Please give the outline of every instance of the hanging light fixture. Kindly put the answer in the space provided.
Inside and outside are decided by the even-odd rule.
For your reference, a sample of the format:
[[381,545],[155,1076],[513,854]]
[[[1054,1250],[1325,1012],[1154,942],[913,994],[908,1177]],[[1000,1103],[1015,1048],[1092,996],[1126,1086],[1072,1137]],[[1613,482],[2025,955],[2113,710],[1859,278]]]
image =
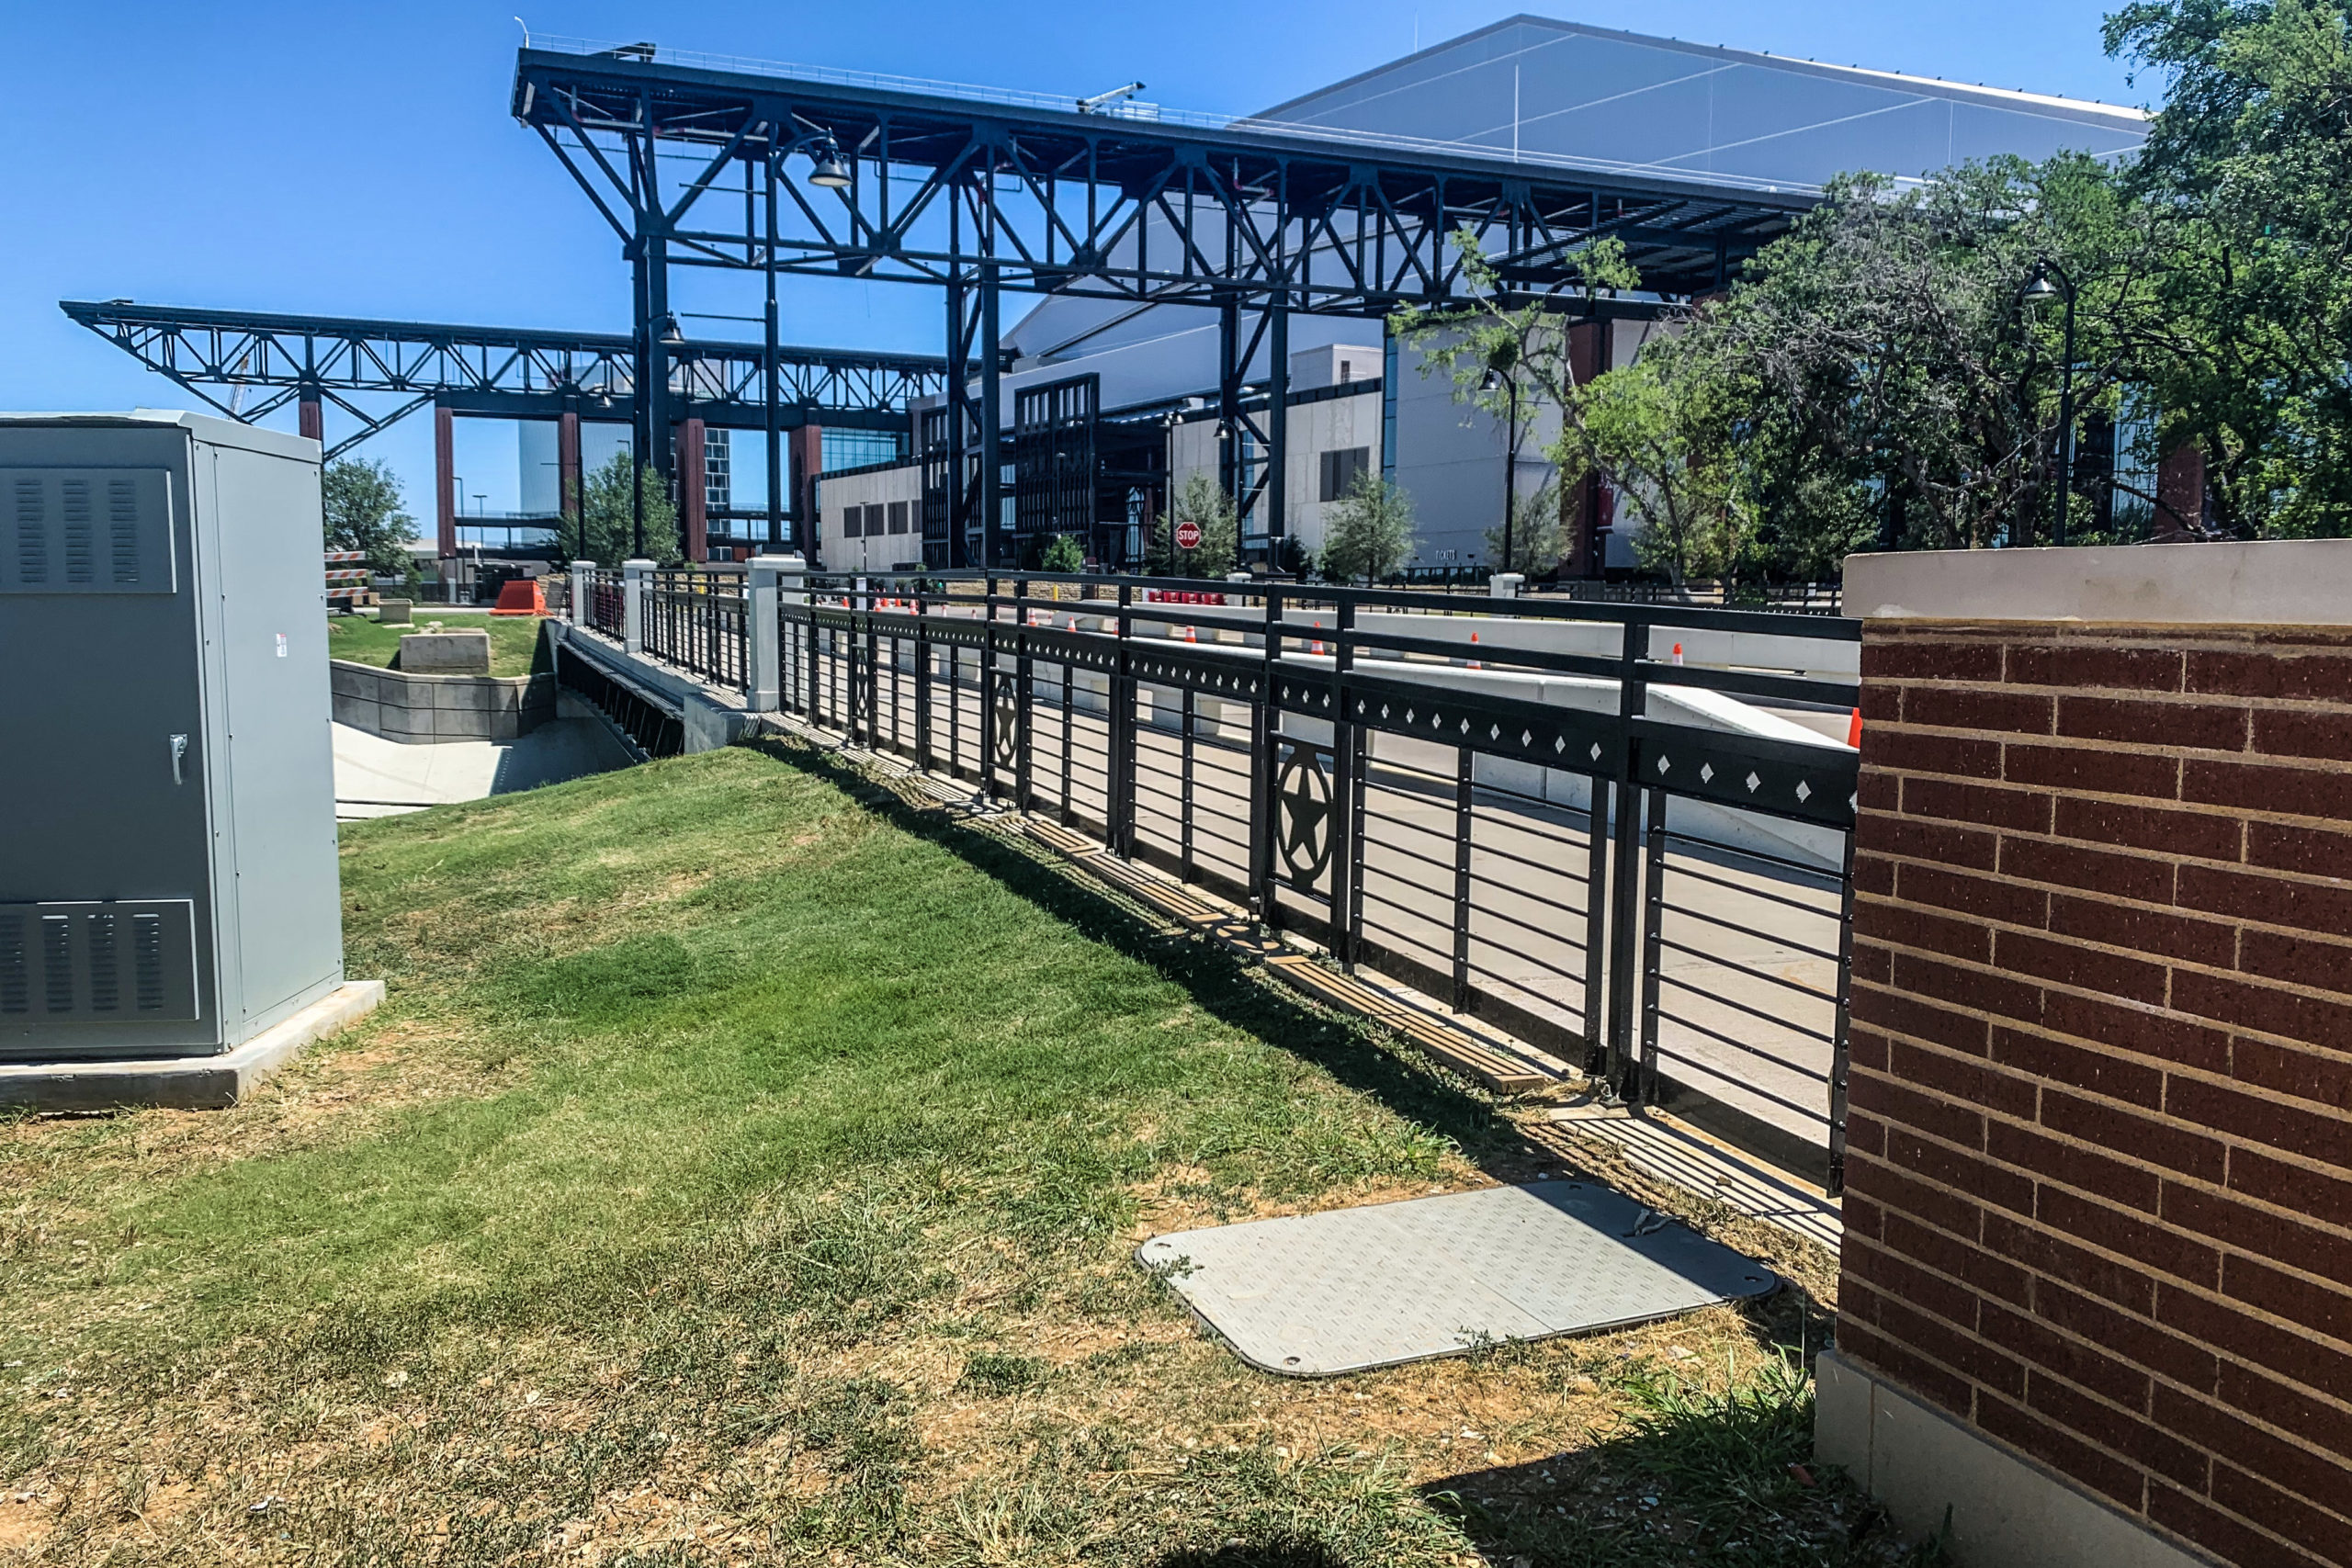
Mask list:
[[678,318],[673,312],[663,317],[659,335],[661,343],[666,346],[677,346],[683,344],[684,339]]
[[2035,274],[2021,297],[2024,303],[2030,307],[2036,308],[2061,299],[2061,291],[2049,276],[2045,269],[2037,266]]
[[809,183],[829,189],[846,189],[852,183],[852,173],[834,140],[829,136],[817,142],[810,150],[811,168],[808,177]]

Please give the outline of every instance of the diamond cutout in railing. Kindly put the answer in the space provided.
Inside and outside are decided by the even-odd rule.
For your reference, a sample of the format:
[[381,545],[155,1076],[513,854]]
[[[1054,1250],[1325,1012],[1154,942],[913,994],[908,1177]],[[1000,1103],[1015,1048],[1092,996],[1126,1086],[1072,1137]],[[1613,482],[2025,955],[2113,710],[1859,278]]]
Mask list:
[[1409,707],[1406,711],[1405,719],[1408,724],[1416,721],[1417,716],[1415,710]]
[[1657,771],[1662,777],[1670,770],[1670,759],[1661,754],[1657,761]]
[[1752,794],[1760,786],[1761,779],[1752,770],[1744,782],[1748,792]]
[[1461,721],[1459,728],[1461,733],[1466,736],[1470,730],[1470,722],[1466,717]]
[[1603,747],[1596,741],[1590,748],[1590,757],[1595,761],[1599,761],[1603,754]]
[[1565,752],[1566,743],[1565,737],[1555,737],[1555,754]]
[[1389,705],[1384,704],[1381,708],[1380,715],[1385,720],[1390,716],[1391,711]]
[[1532,746],[1532,731],[1523,730],[1521,737],[1522,747]]
[[1713,775],[1712,763],[1703,763],[1701,773],[1702,782],[1712,782]]
[[1489,737],[1491,740],[1499,739],[1499,725],[1490,725]]
[[1801,803],[1808,799],[1812,792],[1809,785],[1806,782],[1799,781],[1794,793]]

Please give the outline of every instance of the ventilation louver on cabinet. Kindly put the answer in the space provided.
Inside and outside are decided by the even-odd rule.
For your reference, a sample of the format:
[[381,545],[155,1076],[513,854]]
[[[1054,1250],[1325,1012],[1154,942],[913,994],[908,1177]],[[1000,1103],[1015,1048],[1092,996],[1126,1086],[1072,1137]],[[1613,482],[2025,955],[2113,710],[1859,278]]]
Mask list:
[[184,899],[0,904],[0,1039],[11,1021],[187,1021],[198,1016],[192,902]]
[[0,468],[0,593],[169,593],[175,591],[168,476],[163,469]]

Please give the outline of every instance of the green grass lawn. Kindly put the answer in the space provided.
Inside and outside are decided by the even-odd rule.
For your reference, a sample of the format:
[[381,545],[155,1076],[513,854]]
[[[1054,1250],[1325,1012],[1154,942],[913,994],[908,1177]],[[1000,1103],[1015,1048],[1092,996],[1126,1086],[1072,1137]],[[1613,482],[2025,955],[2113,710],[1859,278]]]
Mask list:
[[1843,1481],[1791,1469],[1809,1450],[1810,1390],[1781,1369],[1780,1347],[1818,1342],[1832,1264],[1801,1241],[1717,1212],[1684,1209],[1810,1289],[1642,1329],[1313,1383],[1251,1373],[1204,1336],[1129,1253],[1154,1231],[1464,1187],[1563,1164],[1493,1102],[978,829],[920,815],[811,751],[738,748],[342,830],[349,972],[390,981],[389,1005],[230,1112],[16,1120],[0,1137],[0,1562],[29,1564],[1075,1563],[1172,1567],[1895,1562],[1900,1550]]
[[382,626],[370,617],[355,615],[328,616],[329,657],[388,669],[394,664],[401,637],[437,620],[449,628],[486,628],[491,639],[491,675],[519,676],[542,667],[538,617],[492,617],[485,614],[450,613],[436,606],[416,605],[413,626]]

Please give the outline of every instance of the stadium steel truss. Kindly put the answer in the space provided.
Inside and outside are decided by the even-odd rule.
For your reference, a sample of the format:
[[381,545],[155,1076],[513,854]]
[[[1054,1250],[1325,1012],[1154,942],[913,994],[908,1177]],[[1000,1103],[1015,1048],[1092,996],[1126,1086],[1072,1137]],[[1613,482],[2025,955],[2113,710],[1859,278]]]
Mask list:
[[[924,283],[944,290],[949,351],[985,365],[1000,362],[999,295],[1006,289],[1213,308],[1221,321],[1220,415],[1258,438],[1264,474],[1283,472],[1288,317],[1294,312],[1363,316],[1464,300],[1470,284],[1459,235],[1496,266],[1510,288],[1577,310],[1579,251],[1607,236],[1623,243],[1646,291],[1670,299],[1724,287],[1739,263],[1788,227],[1815,194],[1676,178],[1644,170],[1554,158],[1513,160],[1267,120],[1211,121],[1082,109],[1075,100],[952,93],[695,63],[642,44],[590,51],[526,47],[518,53],[511,108],[548,145],[612,227],[632,268],[639,381],[655,393],[637,405],[641,449],[661,453],[672,265],[763,273],[774,333],[775,278],[797,274]],[[926,558],[935,566],[996,565],[1005,530],[976,524],[1003,517],[1001,463],[971,461],[983,433],[1003,430],[996,377],[980,377],[976,399],[959,378],[948,385],[949,516],[926,523]],[[1263,416],[1243,412],[1243,379],[1261,340],[1272,370]],[[1265,486],[1261,547],[1284,534],[1282,485]],[[1257,499],[1230,458],[1226,483],[1246,510]]]

